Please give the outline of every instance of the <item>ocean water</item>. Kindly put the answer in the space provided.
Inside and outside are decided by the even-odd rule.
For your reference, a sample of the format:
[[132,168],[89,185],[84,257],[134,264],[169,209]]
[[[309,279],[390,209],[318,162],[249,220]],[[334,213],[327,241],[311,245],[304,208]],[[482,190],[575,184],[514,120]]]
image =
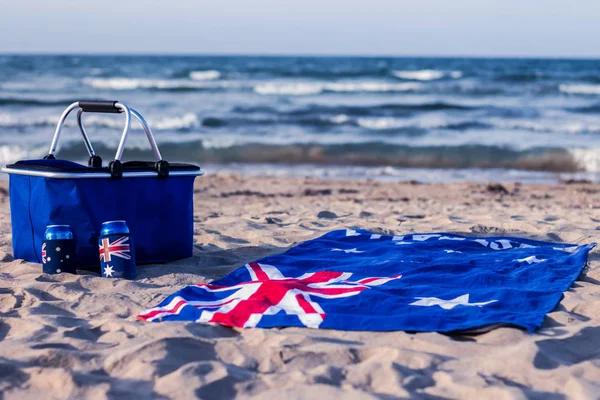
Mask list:
[[[196,162],[211,171],[225,170],[257,175],[281,175],[437,181],[474,180],[549,182],[572,178],[600,181],[600,60],[418,58],[174,56],[36,56],[0,55],[0,160],[2,164],[26,158],[39,158],[47,152],[59,115],[69,103],[82,99],[118,100],[138,110],[148,119],[165,160]],[[83,120],[96,150],[107,160],[111,158],[119,140],[123,119],[121,115],[85,114]],[[73,115],[68,121],[59,146],[59,157],[85,161],[86,153]],[[124,155],[125,159],[150,159],[152,155],[141,128],[134,123]]]

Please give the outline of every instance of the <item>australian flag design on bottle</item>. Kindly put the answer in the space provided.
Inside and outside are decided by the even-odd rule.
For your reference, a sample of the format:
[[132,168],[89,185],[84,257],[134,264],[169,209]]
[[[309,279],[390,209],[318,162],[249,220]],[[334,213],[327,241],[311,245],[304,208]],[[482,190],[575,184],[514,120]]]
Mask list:
[[76,251],[73,233],[68,225],[49,225],[46,230],[44,235],[44,239],[41,250],[42,268],[44,273],[49,274],[71,273],[76,275]]
[[99,240],[99,254],[101,269],[101,276],[108,278],[114,278],[135,279],[136,275],[135,256],[131,235],[125,221],[109,221],[102,224]]

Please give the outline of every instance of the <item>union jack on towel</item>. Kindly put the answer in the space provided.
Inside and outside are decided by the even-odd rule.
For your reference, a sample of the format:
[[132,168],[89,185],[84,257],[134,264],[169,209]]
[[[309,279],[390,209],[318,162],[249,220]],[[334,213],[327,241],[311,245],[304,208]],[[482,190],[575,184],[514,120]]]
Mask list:
[[189,286],[168,297],[158,306],[140,314],[138,318],[148,321],[193,321],[237,327],[280,327],[295,326],[326,329],[387,331],[392,330],[449,332],[498,325],[514,325],[533,331],[540,327],[546,314],[554,308],[585,266],[587,254],[596,244],[578,245],[545,242],[509,237],[474,238],[445,233],[415,234],[401,236],[381,235],[362,230],[349,229],[330,232],[319,238],[302,243],[281,254],[252,262],[209,284]]

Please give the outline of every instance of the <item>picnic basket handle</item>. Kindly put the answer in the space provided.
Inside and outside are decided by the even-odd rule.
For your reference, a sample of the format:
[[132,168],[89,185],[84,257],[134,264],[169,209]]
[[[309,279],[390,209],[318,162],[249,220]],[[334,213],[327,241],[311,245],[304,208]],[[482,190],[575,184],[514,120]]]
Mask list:
[[107,113],[125,113],[125,124],[115,156],[114,160],[109,163],[108,167],[113,178],[121,178],[123,170],[121,160],[130,126],[131,114],[138,120],[144,129],[157,161],[156,160],[155,169],[159,177],[164,177],[168,176],[169,170],[169,163],[163,160],[152,133],[147,123],[141,114],[135,110],[117,101],[79,101],[73,103],[67,107],[59,119],[51,145],[46,159],[54,159],[63,126],[67,117],[74,109],[79,108],[77,115],[77,122],[83,137],[89,156],[89,166],[96,167],[101,167],[102,161],[100,157],[96,155],[82,122],[82,115],[84,112]]

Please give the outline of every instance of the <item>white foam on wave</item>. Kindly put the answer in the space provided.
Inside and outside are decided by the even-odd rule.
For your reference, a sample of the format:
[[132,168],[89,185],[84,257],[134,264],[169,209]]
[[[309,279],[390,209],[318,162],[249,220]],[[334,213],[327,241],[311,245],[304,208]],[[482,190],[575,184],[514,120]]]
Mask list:
[[443,168],[418,168],[355,166],[322,165],[304,164],[301,169],[293,165],[279,164],[233,163],[231,164],[212,164],[202,165],[208,170],[213,170],[219,173],[234,173],[252,176],[287,177],[295,177],[304,178],[308,176],[329,179],[371,179],[384,182],[405,181],[414,180],[425,183],[472,182],[486,183],[492,181],[501,183],[520,182],[527,184],[548,184],[557,183],[569,178],[576,179],[588,179],[598,182],[597,178],[584,173],[559,174],[552,172],[532,171],[509,169],[487,169],[467,168],[463,169]]
[[312,95],[321,93],[323,89],[321,84],[313,83],[302,83],[298,82],[284,83],[266,82],[257,85],[253,88],[255,92],[262,95],[293,95],[297,96],[306,95]]
[[443,128],[448,126],[448,122],[440,118],[432,118],[416,120],[412,119],[405,119],[389,117],[376,117],[372,118],[360,118],[356,121],[360,127],[372,130],[385,130],[394,129],[411,128],[430,129]]
[[59,117],[57,116],[39,117],[27,119],[8,113],[2,113],[0,116],[0,127],[9,128],[29,127],[38,126],[55,125],[58,121]]
[[103,89],[127,90],[131,90],[136,89],[143,85],[151,82],[150,80],[146,80],[126,78],[84,78],[82,82],[86,85],[94,88]]
[[402,120],[397,118],[387,117],[382,118],[360,118],[356,121],[360,127],[373,130],[383,130],[403,128],[411,126],[411,123],[406,120]]
[[336,92],[401,92],[414,91],[420,89],[421,85],[418,83],[391,83],[362,81],[364,82],[348,82],[332,83],[325,85],[325,90]]
[[126,90],[145,89],[163,89],[167,90],[180,89],[207,89],[230,88],[240,87],[240,83],[224,81],[213,82],[207,81],[174,79],[170,80],[153,79],[131,78],[118,77],[112,78],[88,78],[83,79],[83,84],[98,89]]
[[349,117],[347,115],[343,114],[339,114],[332,117],[328,118],[329,121],[335,124],[343,124],[349,121]]
[[600,95],[600,85],[596,84],[559,84],[559,91],[564,93],[571,94],[597,95]]
[[568,150],[577,164],[581,166],[585,171],[590,172],[596,173],[600,172],[600,148],[584,149],[578,148],[568,149]]
[[554,132],[572,134],[591,134],[600,133],[600,124],[588,124],[581,122],[569,121],[571,122],[540,121],[528,120],[494,120],[490,121],[494,128],[514,130],[525,130],[535,132]]
[[[188,113],[178,117],[148,118],[147,121],[152,130],[163,131],[185,129],[196,127],[200,125],[198,118],[194,113]],[[27,119],[11,114],[4,113],[0,115],[0,127],[7,128],[18,128],[42,126],[54,126],[58,121],[58,116],[38,117]],[[83,117],[84,126],[89,127],[98,127],[111,128],[120,130],[124,127],[122,118],[114,118],[96,115],[90,115]],[[140,130],[142,129],[141,125],[132,120],[131,129]],[[75,126],[76,122],[72,119],[67,119],[65,126]]]
[[23,146],[12,144],[8,144],[0,145],[0,164],[4,165],[7,164],[13,163],[20,160],[29,159],[34,159],[41,158],[47,154],[48,148],[46,143],[42,144],[34,145],[35,146],[30,145],[22,147]]
[[255,92],[262,95],[285,95],[298,96],[319,94],[325,92],[336,92],[347,93],[354,92],[358,93],[363,92],[404,92],[418,90],[422,86],[418,83],[391,83],[372,81],[358,81],[354,82],[350,81],[348,82],[266,82],[258,84],[254,88]]
[[211,149],[228,148],[232,147],[240,143],[240,138],[234,136],[228,137],[221,136],[221,137],[202,138],[202,146],[207,149]]
[[[148,124],[152,130],[160,131],[165,130],[165,131],[172,130],[187,129],[200,126],[200,124],[196,115],[192,113],[188,113],[178,117],[152,118],[147,119]],[[123,121],[120,119],[93,115],[83,119],[85,126],[94,126],[118,129],[122,129],[123,125]],[[134,121],[131,125],[131,129],[141,130],[142,126]]]
[[23,159],[27,159],[29,155],[28,151],[21,147],[16,145],[0,145],[0,163],[5,164],[15,162]]
[[16,118],[13,115],[9,114],[0,114],[0,127],[14,127],[17,122]]
[[429,81],[441,79],[445,77],[450,77],[454,79],[462,78],[463,73],[460,71],[448,71],[428,69],[422,70],[396,70],[392,72],[393,75],[401,79],[414,80],[425,81]]
[[221,73],[219,71],[215,70],[202,70],[200,71],[193,71],[189,73],[189,75],[190,79],[199,81],[210,80],[215,80],[220,78],[221,77]]

